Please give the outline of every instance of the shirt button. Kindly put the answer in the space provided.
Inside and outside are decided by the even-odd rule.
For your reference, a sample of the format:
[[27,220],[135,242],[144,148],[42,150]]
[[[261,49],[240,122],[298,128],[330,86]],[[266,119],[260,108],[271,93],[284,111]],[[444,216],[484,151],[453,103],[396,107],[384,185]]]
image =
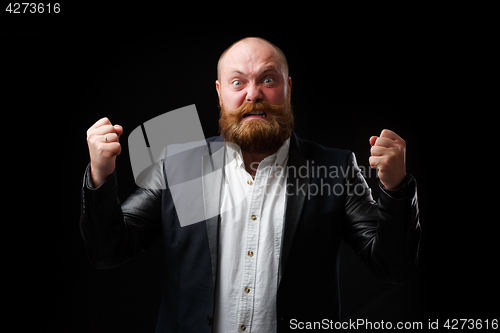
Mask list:
[[247,292],[247,294],[250,293],[250,288],[246,287],[244,290],[246,294]]
[[249,181],[248,179],[247,184],[252,185],[253,183],[250,179]]
[[253,257],[254,253],[252,251],[248,251],[248,256]]
[[252,215],[251,218],[252,220],[256,220],[258,218],[254,215]]
[[246,330],[246,326],[245,325],[241,325],[240,328],[243,332],[244,331]]

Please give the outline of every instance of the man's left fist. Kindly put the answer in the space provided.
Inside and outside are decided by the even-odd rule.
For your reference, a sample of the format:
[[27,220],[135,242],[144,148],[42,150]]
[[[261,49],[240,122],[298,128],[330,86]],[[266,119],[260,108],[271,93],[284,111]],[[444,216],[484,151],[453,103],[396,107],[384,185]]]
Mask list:
[[406,176],[405,161],[405,154],[406,144],[404,140],[391,130],[383,129],[379,137],[375,136],[370,137],[371,151],[371,156],[369,159],[370,167],[378,169],[378,177],[384,187],[390,190],[398,188]]

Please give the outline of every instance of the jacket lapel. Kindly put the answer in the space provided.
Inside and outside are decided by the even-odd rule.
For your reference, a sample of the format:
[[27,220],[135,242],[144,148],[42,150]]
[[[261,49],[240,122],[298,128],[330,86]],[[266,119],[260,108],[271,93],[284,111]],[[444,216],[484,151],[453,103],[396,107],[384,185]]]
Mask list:
[[220,207],[223,179],[225,155],[225,147],[224,142],[221,142],[222,138],[218,137],[215,142],[207,142],[209,154],[202,157],[202,170],[203,196],[207,231],[214,287],[215,288],[216,283],[218,259],[220,215]]
[[309,180],[309,172],[307,172],[305,177],[301,177],[298,171],[307,168],[306,156],[307,152],[301,140],[292,132],[288,162],[288,176],[286,189],[293,189],[291,192],[287,190],[286,199],[286,207],[282,240],[280,260],[278,274],[278,285],[279,285],[289,259],[293,241],[300,218],[308,190]]

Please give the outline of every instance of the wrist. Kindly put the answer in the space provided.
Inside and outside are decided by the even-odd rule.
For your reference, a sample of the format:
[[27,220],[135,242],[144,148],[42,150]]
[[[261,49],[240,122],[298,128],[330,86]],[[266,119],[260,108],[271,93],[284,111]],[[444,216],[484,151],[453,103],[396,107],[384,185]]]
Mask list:
[[106,175],[101,172],[97,171],[99,169],[94,168],[91,162],[90,171],[90,179],[94,188],[97,188],[101,186],[109,177],[112,173]]
[[381,189],[391,196],[395,198],[400,198],[404,197],[407,193],[408,186],[414,178],[411,174],[406,174],[406,175],[397,187],[393,188],[386,188],[382,182],[378,182]]

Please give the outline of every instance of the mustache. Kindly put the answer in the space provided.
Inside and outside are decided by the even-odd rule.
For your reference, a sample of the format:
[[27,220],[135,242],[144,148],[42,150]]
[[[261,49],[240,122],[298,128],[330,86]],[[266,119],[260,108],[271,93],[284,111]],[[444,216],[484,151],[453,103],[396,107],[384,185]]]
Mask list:
[[264,101],[255,103],[247,103],[243,104],[232,112],[233,117],[237,118],[238,121],[241,121],[245,116],[251,112],[258,111],[265,112],[267,117],[272,117],[275,115],[280,115],[285,112],[286,104],[277,105]]

